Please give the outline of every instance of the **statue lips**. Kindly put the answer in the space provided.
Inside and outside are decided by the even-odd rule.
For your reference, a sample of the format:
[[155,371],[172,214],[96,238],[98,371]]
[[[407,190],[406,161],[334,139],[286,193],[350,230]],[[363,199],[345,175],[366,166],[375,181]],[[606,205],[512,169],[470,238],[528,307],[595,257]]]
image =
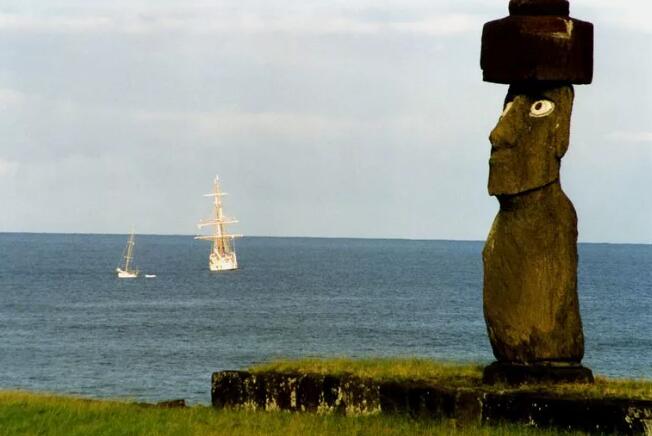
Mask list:
[[508,155],[510,148],[499,148],[492,146],[490,155],[489,164],[501,163],[506,160],[510,159]]
[[[513,158],[510,157],[510,151],[513,147],[499,132],[498,134],[498,129],[494,129],[490,134],[489,139],[491,146],[489,164],[503,163],[508,160]],[[499,125],[504,122],[502,115],[497,125]]]

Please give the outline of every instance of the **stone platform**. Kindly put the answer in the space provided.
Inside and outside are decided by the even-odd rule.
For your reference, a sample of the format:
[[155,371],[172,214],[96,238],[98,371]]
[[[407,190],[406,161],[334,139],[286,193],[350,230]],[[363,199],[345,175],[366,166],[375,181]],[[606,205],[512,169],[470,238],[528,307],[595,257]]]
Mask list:
[[337,376],[310,374],[267,372],[254,374],[244,371],[223,371],[213,373],[211,394],[213,406],[217,408],[232,407],[242,407],[255,410],[284,410],[352,415],[387,413],[404,413],[416,417],[456,419],[460,422],[492,424],[509,422],[544,428],[551,427],[597,433],[608,433],[642,435],[652,435],[652,400],[640,400],[624,398],[587,398],[542,391],[530,391],[507,389],[502,390],[481,386],[468,388],[443,386],[425,382],[382,382],[351,376]]

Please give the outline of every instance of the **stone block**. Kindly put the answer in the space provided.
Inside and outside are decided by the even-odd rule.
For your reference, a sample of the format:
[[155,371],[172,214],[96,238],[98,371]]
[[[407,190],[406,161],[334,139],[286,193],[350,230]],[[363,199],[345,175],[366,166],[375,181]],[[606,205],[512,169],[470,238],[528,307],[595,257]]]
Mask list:
[[212,378],[211,400],[214,406],[219,408],[240,406],[249,400],[246,390],[246,382],[254,376],[245,371],[222,371],[213,373]]

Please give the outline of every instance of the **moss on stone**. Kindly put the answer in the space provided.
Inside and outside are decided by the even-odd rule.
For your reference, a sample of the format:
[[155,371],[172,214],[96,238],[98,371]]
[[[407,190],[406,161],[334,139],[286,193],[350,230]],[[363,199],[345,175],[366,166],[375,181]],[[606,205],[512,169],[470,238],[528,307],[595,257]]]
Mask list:
[[315,358],[277,360],[252,366],[249,371],[254,374],[269,373],[267,372],[311,374],[338,376],[348,375],[363,378],[370,378],[379,383],[386,382],[403,381],[435,383],[443,387],[480,389],[489,392],[544,392],[552,394],[560,394],[585,398],[626,398],[652,400],[652,380],[634,380],[597,377],[595,384],[537,384],[514,387],[499,385],[490,386],[482,385],[482,376],[483,364],[444,362],[421,358],[376,358],[354,359],[341,357],[325,359]]

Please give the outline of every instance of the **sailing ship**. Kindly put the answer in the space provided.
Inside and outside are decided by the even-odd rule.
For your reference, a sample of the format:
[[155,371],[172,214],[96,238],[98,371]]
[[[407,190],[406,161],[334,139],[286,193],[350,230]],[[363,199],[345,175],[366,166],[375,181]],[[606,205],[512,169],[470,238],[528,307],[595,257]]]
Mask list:
[[219,177],[215,176],[212,193],[203,195],[206,197],[213,197],[213,213],[210,219],[200,221],[197,228],[209,227],[213,230],[210,235],[204,235],[196,236],[195,239],[206,240],[211,241],[211,251],[209,257],[209,267],[210,271],[219,271],[234,270],[238,268],[238,264],[234,244],[234,238],[243,236],[238,234],[228,234],[224,227],[229,224],[234,224],[238,222],[236,219],[225,216],[223,212],[222,197],[229,194],[220,191]]
[[134,232],[133,229],[128,239],[127,244],[123,252],[123,259],[124,265],[121,265],[116,268],[117,278],[137,278],[139,274],[139,269],[129,269],[133,267],[132,263],[133,259],[133,253],[135,242]]

